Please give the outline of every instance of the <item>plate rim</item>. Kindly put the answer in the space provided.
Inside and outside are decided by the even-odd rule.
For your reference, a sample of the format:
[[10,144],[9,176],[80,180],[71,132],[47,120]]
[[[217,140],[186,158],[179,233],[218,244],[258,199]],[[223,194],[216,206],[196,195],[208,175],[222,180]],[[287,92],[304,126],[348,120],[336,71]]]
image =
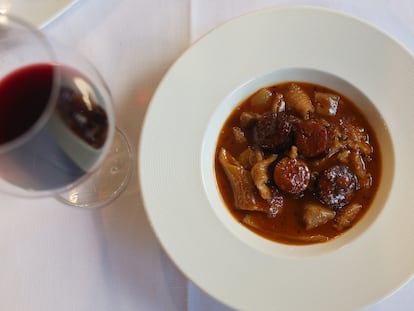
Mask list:
[[[208,32],[199,39],[193,44],[175,61],[161,81],[155,92],[147,111],[139,141],[138,147],[139,157],[138,161],[139,173],[139,177],[145,209],[152,227],[160,243],[168,255],[181,271],[191,280],[204,291],[226,304],[234,306],[226,299],[210,288],[206,288],[205,283],[200,285],[199,279],[193,280],[201,276],[195,276],[189,273],[188,269],[185,269],[182,262],[177,262],[177,256],[171,254],[170,246],[165,244],[164,237],[160,236],[159,228],[157,228],[156,220],[153,216],[149,206],[147,194],[145,192],[145,178],[142,174],[146,164],[143,154],[146,146],[144,144],[148,135],[147,130],[149,117],[153,112],[154,102],[157,102],[157,96],[165,86],[165,84],[180,64],[197,45],[201,44],[208,38],[215,35],[216,32],[223,28],[230,27],[239,21],[245,18],[249,18],[254,15],[271,14],[275,12],[298,10],[306,11],[308,10],[329,15],[334,15],[341,16],[350,21],[357,22],[382,36],[388,40],[390,40],[406,53],[410,55],[413,62],[414,60],[413,53],[401,43],[379,28],[353,15],[332,9],[310,6],[286,6],[282,7],[277,7],[267,8],[248,13],[230,20]],[[411,271],[411,274],[404,279],[400,281],[398,286],[388,290],[386,294],[383,294],[375,299],[365,303],[362,307],[368,306],[392,294],[410,280],[414,271]]]

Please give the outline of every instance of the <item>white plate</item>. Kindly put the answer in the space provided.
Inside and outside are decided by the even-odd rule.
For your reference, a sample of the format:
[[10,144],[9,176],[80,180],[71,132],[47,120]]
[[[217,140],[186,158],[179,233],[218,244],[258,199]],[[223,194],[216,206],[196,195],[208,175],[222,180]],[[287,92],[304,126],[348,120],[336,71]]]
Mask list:
[[4,0],[0,2],[0,10],[5,10],[15,15],[40,28],[44,26],[49,22],[61,14],[70,7],[78,1],[78,0],[9,0]]
[[[414,272],[414,199],[410,195],[414,188],[414,162],[412,158],[414,135],[414,106],[411,102],[414,97],[414,58],[405,48],[379,30],[350,16],[324,9],[299,7],[269,9],[240,17],[209,33],[189,49],[171,68],[157,89],[148,110],[140,142],[139,173],[143,196],[148,216],[161,243],[176,265],[199,287],[222,302],[237,309],[256,310],[353,310],[365,307],[392,293],[409,280]],[[373,217],[366,215],[361,221],[370,228],[361,227],[343,235],[346,239],[315,246],[288,246],[269,242],[243,229],[229,217],[211,184],[213,166],[211,148],[215,143],[220,119],[232,109],[228,100],[255,83],[253,78],[260,77],[257,81],[264,82],[275,73],[292,68],[323,70],[325,79],[331,74],[354,85],[373,102],[389,128],[392,144],[385,137],[380,137],[385,155],[391,165],[382,178],[384,194],[391,188],[391,177],[394,172],[393,185],[386,204]],[[393,164],[393,148],[395,156],[395,168]]]

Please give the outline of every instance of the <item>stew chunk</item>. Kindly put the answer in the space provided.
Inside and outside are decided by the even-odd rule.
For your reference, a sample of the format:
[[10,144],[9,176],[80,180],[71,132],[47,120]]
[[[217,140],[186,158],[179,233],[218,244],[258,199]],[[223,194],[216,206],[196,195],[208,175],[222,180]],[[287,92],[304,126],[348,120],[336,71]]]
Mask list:
[[302,192],[308,187],[310,180],[311,175],[308,167],[305,162],[297,158],[293,158],[285,157],[279,161],[276,165],[274,169],[274,180],[279,189],[285,192],[292,194],[297,194]]
[[296,141],[297,147],[299,151],[303,156],[308,157],[316,157],[326,153],[330,145],[330,140],[328,136],[328,131],[325,125],[321,121],[315,120],[310,119],[299,122],[296,126]]
[[262,115],[259,119],[254,130],[254,137],[257,144],[262,148],[266,150],[271,150],[275,151],[283,149],[289,144],[291,136],[292,129],[292,125],[287,118],[286,114],[282,113],[267,112]]
[[353,174],[347,166],[336,165],[323,171],[320,177],[318,184],[319,198],[322,203],[335,208],[340,208],[350,203],[354,195],[354,193],[357,187],[357,183],[355,175]]

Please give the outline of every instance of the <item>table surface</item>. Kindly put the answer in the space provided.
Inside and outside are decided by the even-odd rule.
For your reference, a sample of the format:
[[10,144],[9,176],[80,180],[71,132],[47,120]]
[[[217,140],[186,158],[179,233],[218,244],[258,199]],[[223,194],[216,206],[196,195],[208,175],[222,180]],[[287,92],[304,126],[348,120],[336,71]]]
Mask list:
[[[127,190],[114,202],[105,208],[91,211],[68,207],[51,198],[30,200],[1,195],[0,240],[0,310],[61,311],[103,311],[156,310],[227,311],[232,310],[205,294],[179,272],[163,251],[146,217],[139,188],[136,168]],[[302,5],[322,6],[350,13],[377,26],[414,51],[414,2],[410,0],[315,0],[311,1],[279,0],[80,0],[43,27],[44,31],[76,49],[91,59],[109,85],[114,98],[119,128],[127,135],[136,156],[141,126],[150,99],[162,77],[177,57],[206,32],[232,18],[251,11],[271,6]],[[414,279],[396,292],[367,310],[371,311],[390,310],[412,310],[414,305]],[[35,1],[40,4],[33,6],[33,20],[45,24],[36,17],[36,10],[42,10],[41,1]]]

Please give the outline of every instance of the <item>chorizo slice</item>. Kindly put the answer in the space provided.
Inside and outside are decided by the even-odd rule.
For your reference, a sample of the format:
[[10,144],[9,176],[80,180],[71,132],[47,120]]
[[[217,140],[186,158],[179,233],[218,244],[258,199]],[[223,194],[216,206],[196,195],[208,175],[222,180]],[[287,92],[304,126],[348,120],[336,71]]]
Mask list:
[[323,123],[317,120],[311,119],[301,121],[295,124],[295,135],[296,143],[298,150],[303,156],[313,158],[325,154],[329,149],[331,140],[330,140],[327,129]]
[[262,115],[254,128],[253,134],[254,140],[261,148],[274,151],[282,149],[288,147],[291,140],[291,135],[293,126],[285,113],[279,113],[267,112]]
[[346,205],[349,204],[352,199],[357,188],[357,181],[356,177],[347,166],[339,165],[335,165],[323,171],[320,176],[317,185],[317,191],[320,202],[333,208],[341,208]]
[[284,157],[275,165],[273,177],[275,183],[279,189],[285,192],[292,194],[297,194],[303,192],[308,186],[310,182],[311,176],[309,168],[305,162],[297,158],[292,159],[288,157]]

